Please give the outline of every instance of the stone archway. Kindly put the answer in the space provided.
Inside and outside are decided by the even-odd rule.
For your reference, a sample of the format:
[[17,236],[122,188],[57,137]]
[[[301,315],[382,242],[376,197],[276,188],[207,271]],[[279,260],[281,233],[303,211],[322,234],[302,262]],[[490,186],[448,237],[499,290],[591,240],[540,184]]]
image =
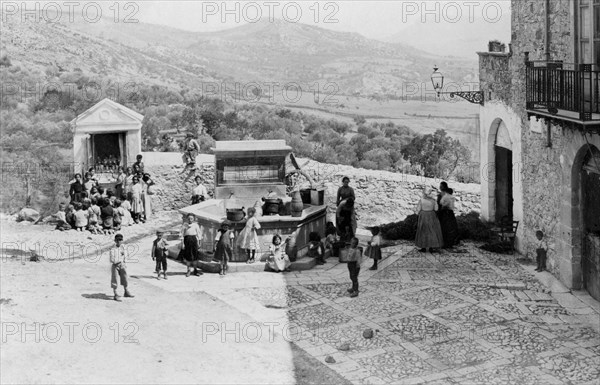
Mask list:
[[572,236],[572,257],[574,262],[581,261],[581,284],[595,299],[600,300],[600,202],[597,198],[597,193],[600,189],[600,150],[595,146],[587,144],[580,148],[575,157],[572,168],[571,183],[572,192],[571,196],[572,214],[571,220]]
[[505,123],[502,119],[495,119],[489,131],[488,142],[488,149],[489,159],[493,165],[488,166],[493,169],[492,177],[488,180],[489,208],[489,220],[494,221],[507,217],[511,220],[513,219],[513,144],[507,127]]

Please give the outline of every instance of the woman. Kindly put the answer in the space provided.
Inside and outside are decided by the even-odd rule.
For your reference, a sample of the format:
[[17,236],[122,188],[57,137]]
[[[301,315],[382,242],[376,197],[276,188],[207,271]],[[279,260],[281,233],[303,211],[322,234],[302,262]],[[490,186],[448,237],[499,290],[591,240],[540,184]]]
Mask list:
[[132,216],[136,224],[144,220],[139,218],[141,217],[144,210],[142,199],[143,191],[141,184],[139,183],[139,179],[136,175],[132,180],[131,195],[131,208]]
[[143,191],[144,193],[142,197],[144,206],[144,216],[146,220],[151,217],[152,213],[152,204],[151,195],[154,195],[155,184],[148,173],[145,173],[143,177],[144,186]]
[[125,167],[120,167],[119,170],[119,174],[116,179],[116,183],[115,188],[116,197],[120,198],[123,194],[124,189],[125,185],[127,176]]
[[428,248],[430,251],[434,248],[441,248],[443,245],[443,238],[440,224],[436,214],[438,206],[435,200],[430,197],[430,188],[423,188],[423,195],[417,206],[418,220],[418,224],[415,242],[420,251],[425,252]]
[[81,174],[77,173],[76,175],[75,173],[75,182],[71,184],[69,194],[71,198],[71,202],[74,203],[79,202],[83,202],[83,199],[87,196],[84,185],[82,183],[81,178]]
[[453,189],[447,188],[444,192],[443,190],[439,202],[439,209],[438,216],[441,226],[444,243],[444,248],[450,248],[457,244],[458,244],[458,227],[454,212],[455,198],[453,195]]
[[348,243],[356,234],[357,224],[354,206],[354,199],[351,197],[343,200],[339,203],[336,213],[336,225],[338,233],[341,237],[341,241]]
[[188,214],[187,221],[182,228],[180,237],[183,241],[182,246],[183,257],[187,267],[186,277],[190,277],[192,265],[194,268],[193,274],[197,276],[201,275],[202,273],[198,271],[197,266],[199,258],[200,260],[199,248],[201,240],[200,237],[200,229],[194,214]]
[[346,176],[344,176],[342,180],[343,185],[338,189],[336,202],[336,206],[339,206],[342,201],[346,199],[351,198],[354,200],[356,199],[355,196],[354,190],[350,187],[349,186],[350,179]]

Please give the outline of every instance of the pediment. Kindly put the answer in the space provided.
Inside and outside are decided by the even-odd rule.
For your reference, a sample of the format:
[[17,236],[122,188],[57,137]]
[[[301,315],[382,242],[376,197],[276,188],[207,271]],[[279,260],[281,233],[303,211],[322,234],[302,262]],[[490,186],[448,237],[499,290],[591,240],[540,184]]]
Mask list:
[[129,125],[140,125],[143,119],[142,115],[128,108],[108,99],[104,99],[77,117],[73,122],[77,126],[96,126]]

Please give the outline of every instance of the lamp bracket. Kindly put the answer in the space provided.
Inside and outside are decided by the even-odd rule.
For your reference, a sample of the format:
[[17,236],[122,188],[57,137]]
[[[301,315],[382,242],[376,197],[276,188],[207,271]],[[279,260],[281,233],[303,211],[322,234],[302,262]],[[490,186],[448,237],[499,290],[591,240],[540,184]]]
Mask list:
[[466,100],[471,103],[476,104],[484,105],[484,95],[483,91],[460,91],[456,92],[449,92],[451,98],[454,98],[456,96],[460,97]]

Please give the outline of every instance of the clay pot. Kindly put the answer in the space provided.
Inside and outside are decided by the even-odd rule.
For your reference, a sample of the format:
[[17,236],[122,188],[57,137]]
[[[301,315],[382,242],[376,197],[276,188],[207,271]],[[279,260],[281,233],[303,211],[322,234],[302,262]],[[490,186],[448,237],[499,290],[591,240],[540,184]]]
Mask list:
[[243,208],[241,209],[227,209],[227,219],[231,221],[242,221],[245,216],[245,214]]
[[302,216],[303,208],[303,204],[300,192],[296,191],[292,193],[291,210],[291,216],[294,217],[300,217]]
[[281,199],[277,198],[263,198],[261,199],[265,202],[264,209],[264,215],[275,215],[279,214]]

